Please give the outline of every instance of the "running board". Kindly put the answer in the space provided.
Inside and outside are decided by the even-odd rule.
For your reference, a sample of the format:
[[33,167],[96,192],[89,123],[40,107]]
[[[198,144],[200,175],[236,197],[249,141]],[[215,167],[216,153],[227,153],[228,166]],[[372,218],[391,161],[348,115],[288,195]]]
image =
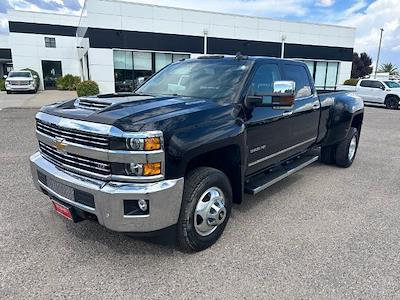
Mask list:
[[310,155],[306,155],[292,161],[289,164],[283,165],[275,171],[267,172],[257,175],[247,181],[246,181],[244,189],[245,193],[254,195],[260,192],[276,183],[306,167],[319,159],[319,156]]

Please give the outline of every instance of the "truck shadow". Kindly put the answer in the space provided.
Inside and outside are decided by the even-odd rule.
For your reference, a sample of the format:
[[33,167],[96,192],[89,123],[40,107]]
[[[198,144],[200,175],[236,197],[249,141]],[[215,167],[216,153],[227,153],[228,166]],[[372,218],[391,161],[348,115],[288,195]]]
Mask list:
[[[185,254],[179,250],[176,244],[176,227],[171,227],[166,229],[151,236],[147,237],[134,234],[113,232],[92,221],[86,221],[76,224],[66,223],[67,230],[84,244],[94,244],[99,243],[111,250],[117,254],[126,255],[138,254],[146,256],[174,256],[180,253]],[[261,209],[267,209],[272,205],[273,201],[277,201],[276,196],[284,189],[297,184],[307,175],[300,172],[286,178],[254,196],[246,194],[241,204],[234,204],[231,217],[231,222],[234,222],[236,216],[240,215],[246,219],[261,205],[265,206]],[[329,167],[317,161],[307,169],[319,168],[322,166]]]

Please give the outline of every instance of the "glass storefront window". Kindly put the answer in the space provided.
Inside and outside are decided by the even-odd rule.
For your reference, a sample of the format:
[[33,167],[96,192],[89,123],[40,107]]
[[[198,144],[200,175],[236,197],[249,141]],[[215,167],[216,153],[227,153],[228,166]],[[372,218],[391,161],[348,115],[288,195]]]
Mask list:
[[304,61],[304,62],[307,66],[310,72],[311,76],[313,76],[314,72],[314,61]]
[[316,64],[315,77],[314,79],[316,88],[319,89],[324,89],[325,85],[326,71],[326,67],[327,63],[325,62],[317,62]]
[[172,54],[164,53],[155,53],[155,71],[157,72],[167,65],[171,63],[172,61]]
[[329,62],[327,65],[326,80],[326,84],[325,82],[326,88],[327,89],[334,89],[336,86],[337,77],[338,67],[338,63],[334,62]]
[[133,52],[134,69],[137,70],[147,70],[151,71],[152,69],[152,53],[148,52]]
[[154,53],[150,52],[146,52],[123,50],[114,50],[113,54],[114,56],[114,67],[115,89],[116,92],[132,92],[148,78],[154,73],[171,63],[186,58],[190,58],[189,54]]

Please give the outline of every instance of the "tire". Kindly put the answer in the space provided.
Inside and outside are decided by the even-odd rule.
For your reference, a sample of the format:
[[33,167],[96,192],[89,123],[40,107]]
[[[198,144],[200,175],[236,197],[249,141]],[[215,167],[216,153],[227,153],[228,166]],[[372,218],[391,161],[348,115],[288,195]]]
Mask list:
[[359,140],[359,134],[357,129],[353,127],[352,127],[349,132],[347,136],[343,141],[338,144],[335,155],[336,165],[346,168],[352,165],[353,162],[355,158],[357,152]]
[[387,109],[398,109],[399,107],[399,98],[398,98],[394,96],[388,96],[386,100],[385,99],[385,104]]
[[[230,182],[227,176],[222,172],[216,169],[207,167],[202,167],[192,170],[185,178],[185,184],[180,214],[177,226],[177,242],[180,249],[186,252],[192,252],[204,250],[214,244],[219,238],[223,232],[230,216],[232,205],[232,190]],[[206,220],[200,216],[202,215],[210,217]],[[210,222],[215,224],[208,224]]]
[[7,90],[6,93],[8,94],[12,94],[10,93],[12,92]]
[[335,159],[336,145],[332,145],[330,146],[322,147],[321,149],[320,160],[322,163],[330,165],[335,163]]

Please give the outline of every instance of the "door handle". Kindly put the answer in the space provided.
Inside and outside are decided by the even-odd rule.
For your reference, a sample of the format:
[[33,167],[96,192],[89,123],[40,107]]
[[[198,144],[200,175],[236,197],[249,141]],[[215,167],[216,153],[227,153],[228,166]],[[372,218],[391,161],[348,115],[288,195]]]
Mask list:
[[285,111],[284,113],[283,111],[283,116],[289,116],[293,114],[293,111]]
[[312,106],[313,110],[316,110],[320,108],[320,105],[319,104],[315,104]]

